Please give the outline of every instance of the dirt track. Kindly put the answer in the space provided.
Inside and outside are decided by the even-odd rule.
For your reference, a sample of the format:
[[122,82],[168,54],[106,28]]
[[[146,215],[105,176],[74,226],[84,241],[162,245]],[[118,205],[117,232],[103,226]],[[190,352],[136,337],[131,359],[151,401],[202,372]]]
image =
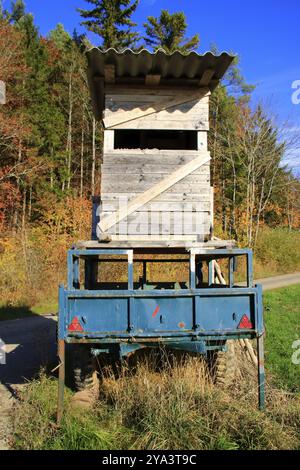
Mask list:
[[[0,322],[0,336],[6,345],[6,365],[0,365],[0,450],[9,449],[9,439],[12,429],[10,414],[15,401],[15,394],[27,380],[33,378],[43,365],[56,363],[56,318],[52,316],[41,316],[37,315],[32,317],[17,320],[5,321]],[[296,273],[259,280],[255,281],[262,284],[264,290],[272,289],[300,283],[300,273]]]

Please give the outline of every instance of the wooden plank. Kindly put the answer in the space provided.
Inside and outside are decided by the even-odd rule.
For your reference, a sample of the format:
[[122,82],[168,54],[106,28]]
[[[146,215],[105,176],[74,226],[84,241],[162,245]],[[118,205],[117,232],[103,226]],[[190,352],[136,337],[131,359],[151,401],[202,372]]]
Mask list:
[[[106,96],[110,97],[111,96],[126,96],[139,97],[143,99],[148,96],[172,96],[185,93],[186,94],[190,93],[190,94],[194,93],[198,91],[198,86],[172,86],[160,85],[159,88],[155,87],[149,87],[145,88],[144,84],[140,86],[133,86],[129,84],[119,84],[113,85],[106,84],[105,91]],[[202,99],[208,98],[211,94],[210,90],[207,87],[207,91]]]
[[202,87],[207,87],[209,84],[215,73],[215,70],[211,69],[206,69],[203,74],[199,82],[199,86]]
[[115,65],[113,64],[106,64],[104,67],[104,76],[105,82],[111,84],[115,83]]
[[[151,164],[146,163],[142,164],[139,158],[135,164],[130,159],[130,163],[114,164],[101,164],[101,175],[122,175],[126,174],[135,175],[141,175],[170,174],[174,171],[180,168],[182,165],[154,164],[152,160]],[[207,164],[194,171],[191,175],[210,175],[210,166],[211,165]]]
[[[139,149],[116,149],[116,150],[104,153],[103,160],[103,165],[112,165],[117,166],[122,164],[126,165],[130,164],[141,165],[149,164],[156,165],[164,164],[165,165],[182,165],[191,161],[199,156],[207,154],[207,151],[174,150],[167,150],[147,149],[143,150]],[[113,131],[104,131],[107,132],[115,132]]]
[[[195,202],[156,202],[155,203],[156,199],[136,210],[135,212],[150,212],[154,213],[159,212],[184,212],[182,211],[191,212],[210,212],[211,206],[211,201]],[[101,214],[105,215],[106,212],[116,212],[119,208],[118,201],[103,201],[101,207]]]
[[212,232],[213,234],[214,224],[214,188],[212,185],[211,190],[211,197],[210,204],[211,204],[210,208],[211,224]]
[[[127,122],[117,125],[111,127],[111,129],[122,130],[122,129],[145,130],[177,130],[209,131],[209,119],[201,119],[197,117],[194,119],[187,119],[182,118],[177,120],[170,120],[166,119],[162,120],[156,117],[154,119],[144,118],[139,119],[132,121]],[[158,115],[151,115],[154,116],[160,116]]]
[[[120,174],[102,174],[101,181],[101,191],[106,192],[126,192],[130,191],[134,188],[138,189],[138,192],[144,192],[163,179],[161,174],[127,174],[125,179],[121,172]],[[205,185],[206,182],[210,186],[210,174],[202,174],[198,175],[187,175],[182,182],[178,185],[183,191],[187,188],[194,188],[195,185]]]
[[[129,224],[134,223],[151,224],[149,223],[158,224],[169,223],[175,223],[175,225],[186,224],[186,225],[197,224],[210,223],[210,212],[206,211],[172,211],[162,210],[160,211],[135,211],[134,213],[123,219],[121,223],[125,223]],[[117,211],[103,211],[103,208],[101,212],[101,217],[105,217]]]
[[186,164],[167,177],[163,179],[157,184],[140,195],[137,196],[128,203],[126,210],[122,211],[118,211],[116,214],[116,222],[114,216],[108,216],[107,218],[103,218],[98,225],[101,231],[104,232],[108,230],[113,224],[120,221],[132,213],[138,208],[142,206],[172,187],[175,184],[192,172],[204,164],[208,163],[210,160],[210,156],[208,152],[207,156],[201,156]]
[[111,237],[112,241],[121,241],[130,242],[130,241],[150,242],[151,240],[156,241],[154,240],[161,241],[170,242],[174,241],[179,242],[184,242],[184,241],[188,242],[197,241],[198,239],[197,235],[176,235],[172,234],[168,235],[148,235],[144,234],[138,235],[126,235],[112,234]]
[[141,106],[141,108],[128,111],[119,112],[114,115],[104,118],[104,124],[106,128],[114,127],[121,124],[143,117],[165,110],[171,107],[176,106],[192,101],[199,99],[207,94],[208,89],[204,88],[199,91],[176,96],[177,97],[171,98],[163,99],[158,102],[152,104]]
[[145,76],[145,85],[148,86],[155,86],[159,85],[160,79],[161,79],[161,75],[149,74]]
[[[201,189],[201,193],[182,193],[184,192],[177,193],[172,193],[169,191],[165,192],[153,199],[154,202],[159,202],[163,203],[168,202],[195,202],[210,201],[211,197],[210,187],[206,187]],[[118,202],[125,199],[129,201],[139,195],[141,193],[102,193],[101,198],[102,202]]]
[[208,143],[207,144],[207,139],[208,135],[207,132],[203,131],[198,131],[197,134],[197,147],[199,151],[207,151]]
[[114,130],[104,130],[104,136],[103,151],[104,155],[106,153],[114,150]]
[[75,248],[79,249],[92,248],[98,249],[119,248],[130,248],[150,250],[151,254],[153,249],[157,249],[158,253],[162,249],[168,249],[169,254],[174,253],[174,250],[179,250],[183,253],[186,253],[192,249],[197,249],[206,250],[208,254],[212,249],[225,248],[233,248],[237,245],[235,240],[217,240],[199,241],[195,239],[197,237],[190,237],[190,239],[186,241],[181,239],[179,240],[170,240],[169,237],[163,237],[157,238],[144,237],[144,240],[129,239],[125,237],[121,240],[114,240],[117,236],[112,235],[112,240],[108,243],[100,243],[99,241],[91,240],[78,241],[75,245]]
[[[206,190],[210,193],[210,182],[202,183],[200,186],[200,183],[191,183],[187,184],[180,181],[167,190],[169,193],[176,192],[174,193],[189,194],[194,194],[194,193]],[[127,187],[126,182],[121,182],[118,188],[115,184],[110,185],[108,189],[113,189],[124,195],[129,193],[127,192],[133,189]],[[153,186],[149,184],[140,185],[140,186],[135,188],[135,192],[140,195],[145,193],[145,192],[150,190]],[[106,187],[103,187],[103,194],[110,192],[110,191],[105,191]]]
[[127,225],[118,224],[108,230],[106,233],[110,235],[121,235],[134,236],[138,237],[141,235],[146,235],[150,236],[155,235],[177,235],[181,239],[185,236],[207,236],[210,232],[210,224],[203,225],[181,226],[183,225],[175,226],[172,224],[169,226],[160,225],[140,224],[136,224],[132,223]]

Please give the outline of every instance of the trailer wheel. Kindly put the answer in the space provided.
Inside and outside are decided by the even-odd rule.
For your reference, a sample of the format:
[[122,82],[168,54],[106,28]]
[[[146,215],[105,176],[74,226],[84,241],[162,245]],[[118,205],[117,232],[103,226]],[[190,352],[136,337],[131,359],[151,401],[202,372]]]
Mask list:
[[90,347],[84,344],[75,344],[73,352],[73,376],[75,388],[77,391],[81,391],[91,389],[97,385],[98,383],[96,364],[96,360],[92,355],[90,351]]
[[222,387],[229,387],[233,383],[236,376],[237,366],[236,352],[235,347],[234,340],[226,340],[227,351],[213,351],[209,359],[209,364],[213,380],[216,385]]

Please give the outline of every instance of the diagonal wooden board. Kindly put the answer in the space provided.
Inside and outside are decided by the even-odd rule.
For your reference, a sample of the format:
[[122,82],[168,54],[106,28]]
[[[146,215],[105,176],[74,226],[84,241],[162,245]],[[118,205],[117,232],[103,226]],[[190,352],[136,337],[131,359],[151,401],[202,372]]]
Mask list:
[[168,189],[182,179],[203,165],[210,161],[210,156],[209,152],[205,152],[205,155],[201,155],[190,162],[184,165],[152,187],[143,193],[134,198],[128,202],[127,206],[112,214],[105,217],[98,223],[98,227],[102,233],[105,232],[141,207]]
[[206,88],[201,88],[195,92],[189,93],[184,94],[186,95],[180,95],[175,98],[169,98],[156,103],[150,104],[146,104],[142,106],[133,110],[127,111],[120,111],[111,115],[107,117],[103,120],[105,128],[108,129],[112,128],[117,125],[118,125],[150,115],[167,109],[176,106],[197,100],[199,100],[205,96],[209,96],[210,92],[208,88],[204,87]]

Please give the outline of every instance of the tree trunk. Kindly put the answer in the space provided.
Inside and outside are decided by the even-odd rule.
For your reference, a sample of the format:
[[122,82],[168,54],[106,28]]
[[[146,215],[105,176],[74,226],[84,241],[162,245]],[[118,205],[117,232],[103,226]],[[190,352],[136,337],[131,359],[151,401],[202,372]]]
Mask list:
[[83,196],[83,188],[84,170],[84,128],[82,124],[81,144],[81,148],[80,165],[80,198],[84,197]]
[[67,155],[67,169],[68,173],[67,180],[67,187],[68,191],[70,188],[71,180],[71,176],[72,154],[72,127],[73,105],[73,71],[71,67],[71,69],[69,79],[69,113],[68,124],[67,145],[67,149],[66,147]]

